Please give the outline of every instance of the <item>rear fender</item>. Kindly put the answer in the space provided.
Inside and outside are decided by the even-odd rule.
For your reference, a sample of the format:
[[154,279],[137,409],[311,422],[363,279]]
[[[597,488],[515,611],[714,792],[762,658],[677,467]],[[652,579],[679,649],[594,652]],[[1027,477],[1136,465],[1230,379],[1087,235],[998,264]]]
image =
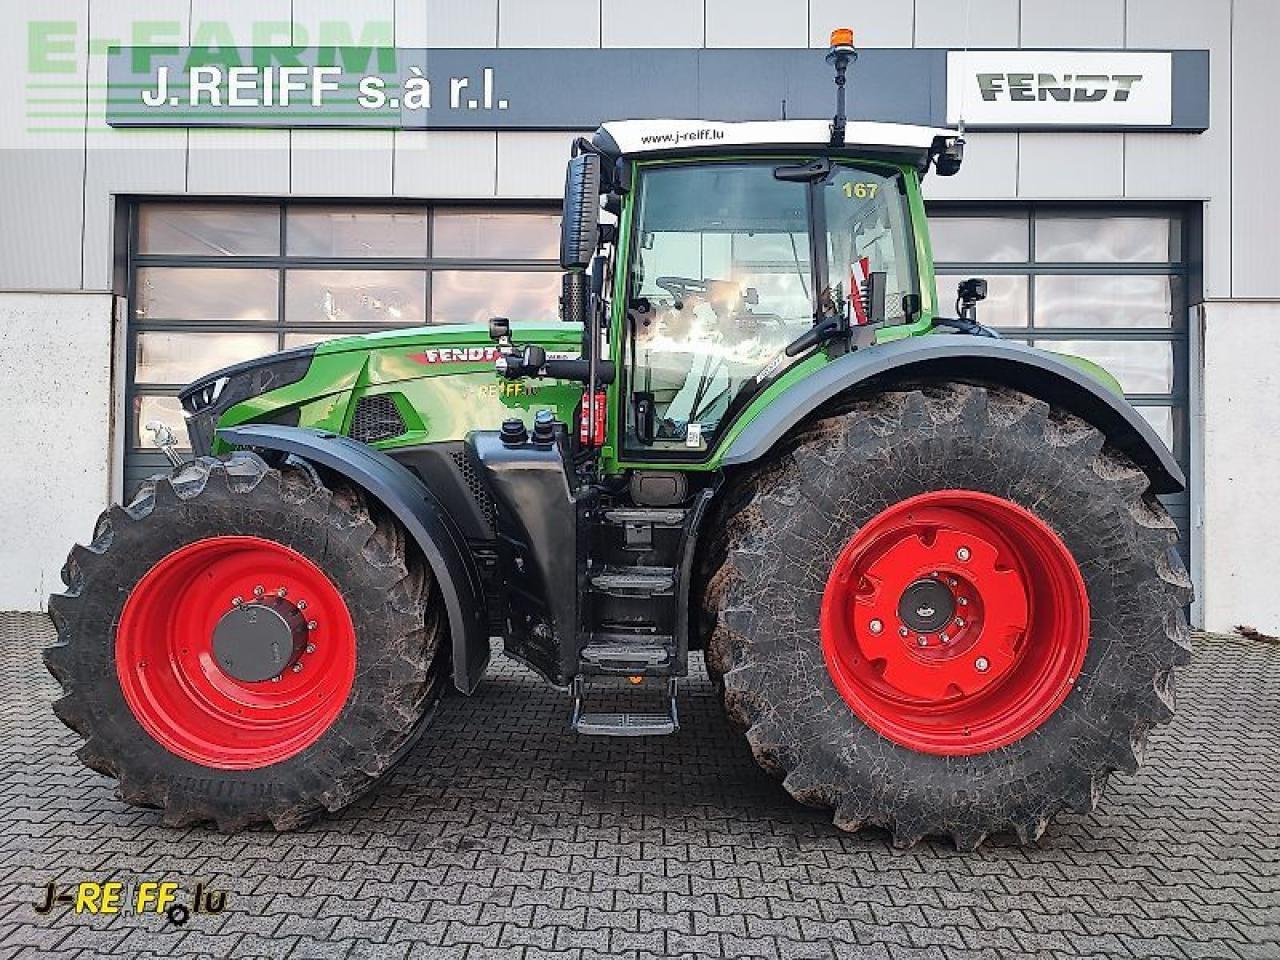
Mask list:
[[466,695],[474,691],[484,673],[490,654],[482,585],[465,540],[429,489],[408,469],[389,456],[353,439],[325,431],[287,426],[256,424],[218,430],[223,441],[245,448],[290,454],[342,475],[374,497],[397,517],[423,552],[443,599],[452,641],[454,685]]
[[1075,414],[1099,429],[1110,443],[1125,453],[1148,475],[1153,492],[1160,494],[1178,493],[1185,489],[1185,478],[1174,457],[1150,425],[1124,398],[1062,356],[1013,342],[991,338],[942,334],[907,338],[854,351],[835,360],[793,385],[735,434],[720,462],[727,467],[746,465],[763,458],[783,436],[825,404],[843,394],[871,389],[892,389],[895,384],[923,379],[971,380],[1007,386]]

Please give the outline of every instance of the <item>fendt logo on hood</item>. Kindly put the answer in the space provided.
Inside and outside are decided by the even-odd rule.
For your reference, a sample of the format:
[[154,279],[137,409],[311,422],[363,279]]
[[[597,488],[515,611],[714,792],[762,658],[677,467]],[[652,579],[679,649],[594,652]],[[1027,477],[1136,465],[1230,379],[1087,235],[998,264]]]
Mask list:
[[1050,73],[984,73],[975,75],[983,101],[991,102],[1003,99],[1019,102],[1045,101],[1072,102],[1100,102],[1109,98],[1117,102],[1128,101],[1135,85],[1144,79],[1142,74],[1064,74],[1060,76]]

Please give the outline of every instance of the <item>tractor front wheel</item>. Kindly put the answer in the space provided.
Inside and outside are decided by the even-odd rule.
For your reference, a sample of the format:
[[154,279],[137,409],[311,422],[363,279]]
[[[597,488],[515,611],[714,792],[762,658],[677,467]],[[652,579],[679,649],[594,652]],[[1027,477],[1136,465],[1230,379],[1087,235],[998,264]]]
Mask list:
[[1111,772],[1137,768],[1149,728],[1173,715],[1173,668],[1189,659],[1185,617],[1191,589],[1176,548],[1176,528],[1149,491],[1147,477],[1085,422],[1009,389],[949,384],[856,400],[846,411],[815,423],[794,439],[787,454],[741,482],[711,550],[705,601],[708,669],[722,682],[726,709],[746,734],[756,759],[802,803],[833,808],[838,827],[881,826],[902,846],[929,834],[951,835],[959,848],[975,848],[988,834],[1011,831],[1028,843],[1063,809],[1092,810]]
[[434,663],[443,626],[430,596],[431,577],[395,519],[349,486],[328,487],[305,465],[272,468],[249,452],[225,460],[201,459],[148,482],[129,507],[113,507],[100,517],[92,544],[74,549],[62,573],[68,592],[50,599],[59,641],[45,652],[46,664],[65,690],[54,708],[61,719],[87,739],[78,755],[87,766],[118,779],[120,795],[129,802],[162,809],[170,826],[210,820],[227,832],[264,820],[283,830],[351,802],[392,765],[423,730],[437,693]]

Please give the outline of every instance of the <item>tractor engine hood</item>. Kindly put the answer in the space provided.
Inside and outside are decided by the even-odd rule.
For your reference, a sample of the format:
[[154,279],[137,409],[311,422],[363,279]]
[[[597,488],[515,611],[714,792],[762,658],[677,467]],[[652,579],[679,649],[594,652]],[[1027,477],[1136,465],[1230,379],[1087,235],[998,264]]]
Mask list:
[[250,398],[302,380],[310,368],[315,346],[309,345],[272,354],[221,369],[200,378],[182,390],[178,395],[184,414],[193,452],[198,456],[208,455],[211,451],[215,430],[220,416],[234,405]]

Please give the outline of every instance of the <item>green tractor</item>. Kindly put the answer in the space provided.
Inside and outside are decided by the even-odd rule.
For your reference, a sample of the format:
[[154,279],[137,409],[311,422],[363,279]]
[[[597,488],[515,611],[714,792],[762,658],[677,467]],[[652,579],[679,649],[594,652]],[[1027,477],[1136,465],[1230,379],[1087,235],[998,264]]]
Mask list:
[[[168,825],[212,821],[225,832],[263,821],[285,830],[353,802],[423,736],[447,687],[471,695],[484,676],[492,643],[566,693],[566,718],[579,735],[668,735],[678,730],[678,686],[696,649],[756,759],[801,803],[832,809],[839,828],[882,827],[902,846],[936,833],[969,850],[997,831],[1033,841],[1060,810],[1092,810],[1111,772],[1137,768],[1149,728],[1173,715],[1173,667],[1187,662],[1189,588],[1173,523],[1156,498],[1185,484],[1170,453],[1102,370],[1084,361],[1001,340],[975,320],[983,282],[961,283],[955,318],[938,304],[920,179],[959,170],[964,140],[951,130],[844,120],[843,94],[853,37],[832,38],[838,95],[834,121],[617,121],[576,142],[567,172],[562,221],[563,323],[436,327],[352,337],[264,357],[206,375],[180,394],[195,457],[146,482],[132,503],[105,511],[89,545],[73,548],[50,606],[59,634],[45,661],[65,690],[55,712],[85,739],[79,758],[117,781],[125,801],[161,809]],[[652,700],[648,713],[601,712],[600,688],[614,684]]]

